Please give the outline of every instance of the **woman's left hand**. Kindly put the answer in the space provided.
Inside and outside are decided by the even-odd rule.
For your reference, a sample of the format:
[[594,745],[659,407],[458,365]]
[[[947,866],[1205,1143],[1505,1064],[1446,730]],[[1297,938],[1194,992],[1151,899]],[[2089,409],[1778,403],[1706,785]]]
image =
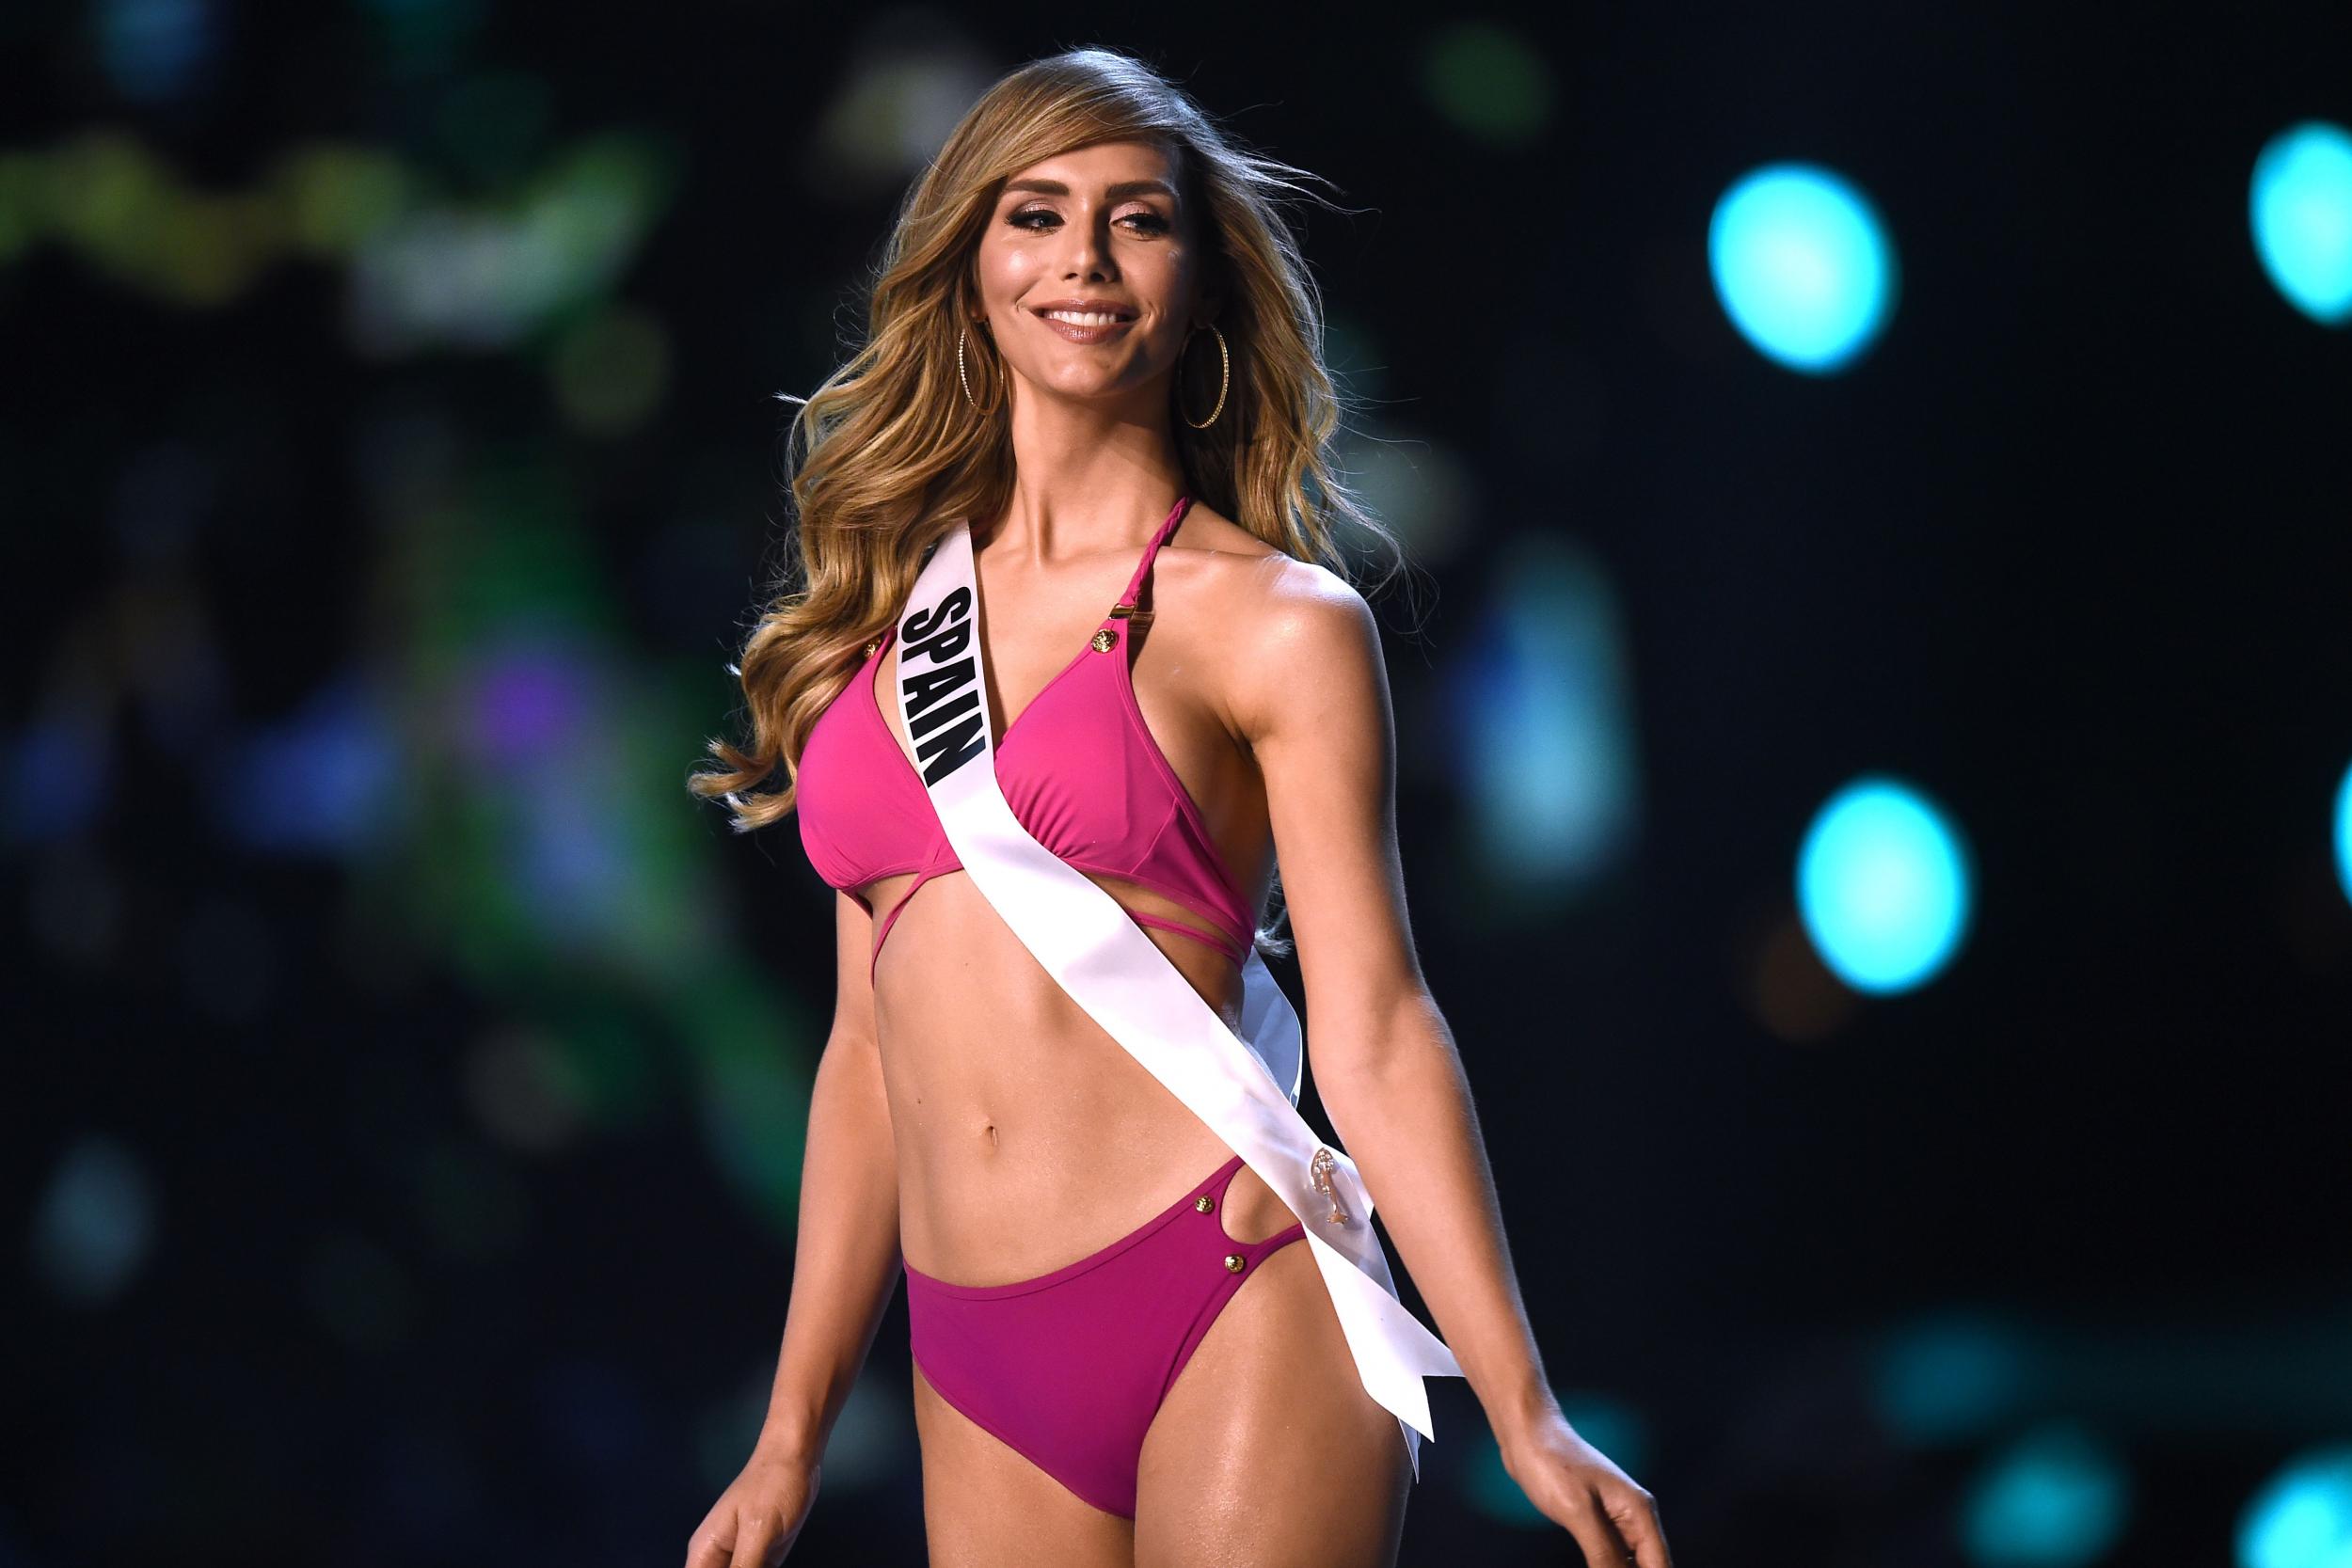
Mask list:
[[1653,1496],[1571,1428],[1556,1411],[1533,1421],[1507,1439],[1498,1436],[1504,1469],[1539,1511],[1570,1532],[1591,1568],[1671,1568],[1671,1559]]

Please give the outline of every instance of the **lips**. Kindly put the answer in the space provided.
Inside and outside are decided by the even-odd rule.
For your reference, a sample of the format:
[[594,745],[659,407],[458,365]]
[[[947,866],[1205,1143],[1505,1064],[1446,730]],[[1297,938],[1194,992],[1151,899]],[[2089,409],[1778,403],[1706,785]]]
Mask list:
[[1135,308],[1117,301],[1072,297],[1046,301],[1031,308],[1034,312],[1041,316],[1057,311],[1094,315],[1109,315],[1120,323],[1132,323],[1138,313]]
[[[1113,305],[1057,302],[1036,309],[1036,314],[1045,328],[1067,341],[1083,345],[1101,345],[1123,337],[1135,326],[1136,314],[1126,308]],[[1085,321],[1068,319],[1068,315],[1083,313],[1092,319]]]

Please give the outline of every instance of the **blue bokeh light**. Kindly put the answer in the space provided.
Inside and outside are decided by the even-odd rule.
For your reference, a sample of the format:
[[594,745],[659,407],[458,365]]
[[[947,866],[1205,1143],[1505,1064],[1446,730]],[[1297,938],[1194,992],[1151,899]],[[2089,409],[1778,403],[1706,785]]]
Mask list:
[[1996,1454],[1976,1481],[1963,1508],[1962,1535],[1969,1560],[1987,1568],[2083,1568],[2106,1556],[2121,1534],[2130,1510],[2129,1474],[2106,1443],[2073,1423],[2058,1423],[2031,1432]]
[[257,730],[236,745],[213,783],[215,812],[231,837],[253,849],[278,853],[357,854],[383,839],[402,792],[405,764],[384,696],[358,671],[344,671],[315,690],[295,713],[278,724]]
[[2271,139],[2257,156],[2249,186],[2249,222],[2258,259],[2275,287],[2296,308],[2323,325],[2341,325],[2352,320],[2352,133],[2333,123],[2312,120],[2294,125]]
[[2236,1568],[2352,1568],[2352,1445],[2338,1445],[2307,1452],[2291,1461],[2249,1499],[2240,1517],[2235,1543]]
[[1499,566],[1500,592],[1471,656],[1454,673],[1449,703],[1480,862],[1488,876],[1508,885],[1570,893],[1606,873],[1628,854],[1637,831],[1640,780],[1623,619],[1613,584],[1600,565],[1580,547],[1555,539],[1521,538],[1510,543]]
[[2352,767],[2348,767],[2337,788],[2333,816],[2333,840],[2336,864],[2339,880],[2348,900],[2352,900]]
[[1739,180],[1718,202],[1708,225],[1708,261],[1717,294],[1735,325],[1761,353],[1789,368],[1812,374],[1841,371],[1874,341],[1891,317],[1898,291],[1898,269],[1891,241],[1869,201],[1834,171],[1795,162],[1768,166]]
[[95,59],[115,89],[130,101],[147,103],[167,101],[210,86],[218,56],[218,24],[207,0],[103,0],[90,10]]
[[1969,925],[1972,897],[1967,847],[1944,813],[1909,784],[1883,777],[1865,777],[1841,789],[1820,809],[1804,834],[1798,860],[1797,891],[1800,913],[1810,939],[1828,968],[1857,990],[1883,993],[1912,989],[1934,975],[1950,960]]
[[1878,1348],[1872,1374],[1873,1400],[1881,1421],[1892,1432],[1910,1444],[1934,1444],[1974,1439],[2010,1417],[2042,1378],[2030,1347],[2016,1325],[1993,1313],[1952,1307],[1892,1330]]

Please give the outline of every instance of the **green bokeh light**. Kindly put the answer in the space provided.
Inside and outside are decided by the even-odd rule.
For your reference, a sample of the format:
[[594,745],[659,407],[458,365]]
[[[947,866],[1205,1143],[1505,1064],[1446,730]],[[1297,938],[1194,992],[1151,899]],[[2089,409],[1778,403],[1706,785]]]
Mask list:
[[1461,22],[1443,28],[1432,38],[1423,63],[1423,88],[1438,113],[1470,136],[1499,149],[1529,146],[1540,136],[1551,118],[1555,91],[1551,71],[1531,41],[1514,30],[1487,22]]

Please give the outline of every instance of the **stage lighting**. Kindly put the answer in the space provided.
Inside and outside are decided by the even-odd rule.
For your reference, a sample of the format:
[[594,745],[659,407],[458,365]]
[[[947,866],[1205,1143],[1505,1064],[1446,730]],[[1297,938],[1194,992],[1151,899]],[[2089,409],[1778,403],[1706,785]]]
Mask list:
[[1828,169],[1803,164],[1783,164],[1757,170],[1737,182],[1718,202],[1710,221],[1708,240],[1710,273],[1720,299],[1735,325],[1760,352],[1790,369],[1820,375],[1843,370],[1876,339],[1893,311],[1898,274],[1892,245],[1869,202],[1851,184]]
[[2249,220],[2258,257],[2272,283],[2293,306],[2325,325],[2342,325],[2352,319],[2352,134],[2333,123],[2314,120],[2296,124],[2269,140],[2256,159],[2249,190]]
[[1971,874],[1966,847],[1956,828],[1915,788],[1885,778],[1864,778],[1842,789],[1820,810],[1803,839],[1797,871],[1798,903],[1805,929],[1827,967],[1860,990],[1883,993],[1912,989],[1938,974],[1957,949],[1969,921]]

